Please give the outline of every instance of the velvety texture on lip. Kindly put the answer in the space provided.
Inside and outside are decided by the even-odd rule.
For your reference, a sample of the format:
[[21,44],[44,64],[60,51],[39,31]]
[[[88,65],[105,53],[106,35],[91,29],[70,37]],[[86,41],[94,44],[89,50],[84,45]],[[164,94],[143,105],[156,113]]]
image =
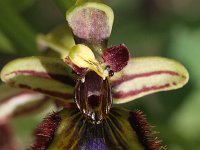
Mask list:
[[136,110],[131,112],[121,108],[111,108],[110,112],[104,120],[99,124],[93,124],[76,109],[65,109],[58,113],[61,118],[59,125],[54,133],[55,136],[52,140],[51,144],[48,145],[47,150],[67,150],[65,149],[73,150],[79,150],[84,149],[91,150],[95,149],[100,150],[112,150],[116,149],[125,150],[141,150],[145,149],[152,150],[163,150],[166,148],[161,145],[159,139],[154,137],[155,132],[152,131],[145,118],[141,111]]

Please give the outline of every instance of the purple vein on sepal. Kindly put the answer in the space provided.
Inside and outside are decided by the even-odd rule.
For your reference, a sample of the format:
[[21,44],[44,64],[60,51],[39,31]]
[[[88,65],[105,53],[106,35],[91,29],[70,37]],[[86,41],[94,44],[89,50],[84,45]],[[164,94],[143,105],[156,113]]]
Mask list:
[[39,102],[30,106],[26,106],[21,109],[14,112],[12,116],[15,117],[15,116],[19,116],[26,115],[28,113],[30,113],[36,111],[47,103],[49,98],[48,98],[46,95],[43,99],[39,100]]
[[152,71],[154,72],[150,72],[138,74],[129,75],[125,75],[121,77],[119,78],[121,79],[114,80],[112,81],[112,85],[113,87],[127,81],[133,80],[139,78],[143,78],[156,75],[160,75],[167,74],[173,76],[180,76],[180,77],[185,79],[186,77],[182,75],[179,74],[179,73],[172,71]]
[[[51,95],[51,96],[60,98],[69,99],[73,98],[73,94],[71,93],[63,93],[56,91],[52,91],[45,89],[37,88],[33,88],[27,85],[21,84],[20,84],[16,86],[18,86],[18,87],[31,90],[35,91],[49,95]],[[12,84],[14,84],[13,82]]]
[[5,97],[5,98],[0,100],[0,105],[1,105],[6,102],[8,102],[8,100],[14,98],[12,97],[16,97],[26,94],[32,94],[35,92],[30,91],[26,90],[28,91],[21,91],[12,95],[7,96],[9,97]]
[[[113,95],[114,98],[125,98],[130,96],[134,96],[140,94],[144,92],[148,92],[153,91],[164,89],[170,87],[170,84],[168,83],[163,85],[158,86],[142,87],[142,89],[136,90],[132,90],[128,92],[121,92],[123,91],[118,92],[114,92]],[[173,85],[175,84],[173,83],[172,83]]]
[[12,74],[19,75],[30,75],[32,76],[44,78],[57,80],[66,84],[68,84],[74,86],[75,84],[75,83],[74,79],[69,76],[65,75],[50,73],[43,72],[28,70],[17,70],[19,71],[14,71],[7,74],[5,75],[7,76]]

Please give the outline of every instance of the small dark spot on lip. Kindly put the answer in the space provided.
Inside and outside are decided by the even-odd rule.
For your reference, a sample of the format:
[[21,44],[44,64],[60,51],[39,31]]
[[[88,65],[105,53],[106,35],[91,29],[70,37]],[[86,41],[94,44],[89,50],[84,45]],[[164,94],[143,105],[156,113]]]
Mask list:
[[88,103],[90,106],[91,107],[94,109],[98,107],[100,104],[101,100],[100,99],[101,97],[97,95],[92,95],[88,97]]

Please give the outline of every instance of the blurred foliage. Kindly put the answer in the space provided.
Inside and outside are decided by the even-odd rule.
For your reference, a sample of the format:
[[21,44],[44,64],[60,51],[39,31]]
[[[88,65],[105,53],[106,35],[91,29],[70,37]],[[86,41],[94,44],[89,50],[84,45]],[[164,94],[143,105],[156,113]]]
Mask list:
[[55,2],[63,14],[65,15],[67,9],[71,6],[75,4],[76,0],[67,0],[69,1],[65,0],[55,0]]
[[[122,105],[130,109],[140,109],[145,112],[149,121],[152,124],[157,126],[155,129],[161,132],[159,136],[167,146],[169,150],[186,150],[190,149],[195,150],[199,149],[200,145],[200,120],[198,116],[200,112],[200,78],[199,60],[200,54],[200,0],[137,0],[102,0],[112,7],[115,13],[115,20],[111,37],[109,43],[111,45],[125,43],[129,48],[133,56],[159,55],[176,59],[184,64],[189,71],[191,77],[189,84],[182,89],[176,91],[164,92],[160,94],[154,94],[138,100]],[[21,56],[34,55],[38,54],[34,36],[38,33],[46,33],[55,26],[62,23],[66,23],[64,15],[65,11],[70,5],[74,4],[74,0],[56,0],[52,1],[46,0],[0,0],[0,61],[2,66],[11,59]],[[30,117],[27,124],[27,118],[14,120],[15,129],[26,140],[26,133],[30,134],[29,128],[34,128],[39,121],[34,121]]]

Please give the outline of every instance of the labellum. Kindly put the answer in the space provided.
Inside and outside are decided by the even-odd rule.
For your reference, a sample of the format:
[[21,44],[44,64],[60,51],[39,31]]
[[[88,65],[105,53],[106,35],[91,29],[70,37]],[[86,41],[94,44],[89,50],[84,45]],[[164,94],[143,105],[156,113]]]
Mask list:
[[36,131],[36,139],[34,144],[32,148],[34,150],[38,148],[46,149],[51,150],[67,150],[65,149],[74,150],[114,150],[112,149],[121,150],[145,150],[143,149],[152,150],[165,150],[166,147],[161,146],[161,141],[153,136],[157,132],[153,132],[141,111],[138,110],[130,112],[124,109],[115,107],[110,109],[110,111],[100,123],[92,121],[86,117],[77,109],[64,109],[57,113],[52,114],[43,121]]

